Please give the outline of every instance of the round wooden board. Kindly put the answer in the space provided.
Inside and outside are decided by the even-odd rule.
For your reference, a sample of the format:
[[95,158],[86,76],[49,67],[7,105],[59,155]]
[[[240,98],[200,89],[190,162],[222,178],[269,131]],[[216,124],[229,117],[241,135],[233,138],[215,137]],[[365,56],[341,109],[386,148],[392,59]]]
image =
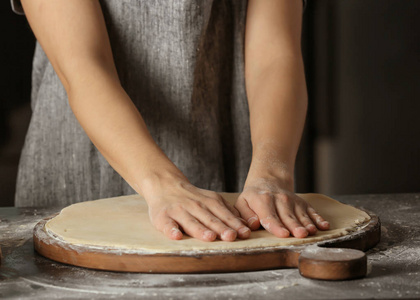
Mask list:
[[[323,247],[332,248],[343,247],[365,251],[377,244],[380,238],[380,220],[375,214],[365,211],[372,217],[367,224],[362,225],[360,229],[342,237],[309,244],[305,244],[297,246],[288,246],[264,248],[251,248],[216,252],[217,251],[208,252],[202,251],[190,253],[145,254],[138,251],[81,245],[70,244],[55,237],[46,232],[45,223],[55,215],[46,218],[37,223],[34,229],[34,242],[35,250],[40,254],[52,260],[71,265],[103,270],[127,272],[160,273],[200,273],[250,271],[281,268],[298,267],[300,254],[309,247]],[[315,278],[309,271],[308,277]],[[334,279],[335,275],[330,278],[323,279]],[[347,260],[344,256],[343,262]]]

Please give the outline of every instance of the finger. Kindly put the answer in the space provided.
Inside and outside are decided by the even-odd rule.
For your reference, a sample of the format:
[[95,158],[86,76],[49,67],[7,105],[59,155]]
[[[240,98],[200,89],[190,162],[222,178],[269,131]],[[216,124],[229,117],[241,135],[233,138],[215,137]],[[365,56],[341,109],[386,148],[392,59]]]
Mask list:
[[251,231],[242,221],[242,220],[237,217],[226,207],[223,201],[215,204],[209,207],[209,211],[226,225],[231,228],[236,232],[238,237],[242,239],[246,239],[250,237]]
[[331,227],[330,226],[329,222],[325,220],[322,216],[318,214],[314,208],[310,206],[308,206],[307,211],[309,216],[316,225],[320,230],[327,230]]
[[226,206],[231,212],[233,214],[237,217],[240,218],[240,214],[237,209],[232,206],[229,202],[224,199],[222,195],[214,192],[206,191],[204,189],[204,193],[211,201],[217,199],[217,201],[219,201],[223,202],[224,206]]
[[278,209],[280,217],[281,220],[288,229],[292,234],[294,237],[299,238],[303,238],[307,237],[309,233],[307,229],[299,222],[294,214],[294,212],[287,208],[280,206]]
[[183,228],[184,232],[190,236],[198,239],[204,241],[214,241],[218,235],[216,233],[205,226],[201,223],[193,216],[187,212],[183,211],[177,214],[176,219],[174,218],[177,222]]
[[[224,241],[234,241],[238,235],[237,231],[230,227],[221,220],[215,214],[210,211],[202,208],[191,212],[193,216],[199,220],[204,225],[208,228],[216,232],[219,238]],[[233,218],[235,218],[230,212],[227,208],[225,208]],[[236,221],[242,224],[239,220]]]
[[234,207],[228,202],[220,195],[221,199],[226,207],[235,217],[240,218],[240,214],[236,208]]
[[306,229],[308,231],[309,235],[313,235],[317,232],[317,228],[316,227],[311,219],[305,211],[301,206],[299,206],[295,209],[296,215],[296,216],[300,222]]
[[175,221],[168,217],[167,217],[163,224],[162,231],[167,237],[174,240],[178,240],[182,239],[183,235],[178,225]]
[[242,216],[251,230],[256,230],[260,228],[260,221],[257,215],[249,206],[246,200],[242,198],[243,199],[238,199],[238,200],[235,205],[235,206]]
[[294,237],[298,238],[302,238],[307,237],[309,233],[306,228],[302,225],[296,217],[294,210],[295,200],[287,195],[276,195],[276,208],[281,220],[284,224],[287,227]]
[[287,237],[291,234],[285,227],[278,217],[276,209],[274,205],[272,197],[269,195],[259,195],[257,199],[253,201],[252,210],[256,212],[260,220],[261,225],[268,231],[278,237],[283,238]]

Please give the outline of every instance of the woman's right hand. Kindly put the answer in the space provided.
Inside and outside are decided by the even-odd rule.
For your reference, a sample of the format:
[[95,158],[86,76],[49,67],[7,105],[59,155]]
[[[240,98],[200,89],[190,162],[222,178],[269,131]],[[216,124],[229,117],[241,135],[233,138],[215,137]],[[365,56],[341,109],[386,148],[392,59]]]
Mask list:
[[240,218],[238,211],[232,206],[225,201],[221,195],[215,192],[198,188],[193,185],[185,178],[179,178],[168,180],[160,178],[149,182],[149,188],[142,191],[149,207],[149,216],[152,224],[167,237],[174,240],[182,239],[183,232],[190,236],[203,241],[213,241],[217,238],[224,241],[234,241],[237,237],[241,239],[245,239],[249,237],[251,232],[244,220]]

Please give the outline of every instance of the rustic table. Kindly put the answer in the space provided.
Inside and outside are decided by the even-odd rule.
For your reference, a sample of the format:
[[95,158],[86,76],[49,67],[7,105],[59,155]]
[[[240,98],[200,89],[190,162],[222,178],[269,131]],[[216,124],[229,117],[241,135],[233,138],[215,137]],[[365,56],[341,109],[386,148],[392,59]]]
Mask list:
[[121,273],[90,270],[57,263],[42,257],[33,251],[32,231],[35,224],[41,219],[59,211],[61,208],[0,208],[0,243],[3,253],[3,259],[0,268],[0,299],[14,298],[25,299],[88,298],[92,299],[141,297],[147,299],[230,299],[236,298],[247,299],[400,299],[420,298],[420,194],[388,194],[386,195],[359,195],[334,197],[342,202],[367,209],[379,215],[382,223],[382,238],[380,243],[368,252],[368,259],[372,269],[369,275],[363,279],[335,282],[312,280],[301,277],[296,269],[286,269],[252,272],[213,274],[143,274]]

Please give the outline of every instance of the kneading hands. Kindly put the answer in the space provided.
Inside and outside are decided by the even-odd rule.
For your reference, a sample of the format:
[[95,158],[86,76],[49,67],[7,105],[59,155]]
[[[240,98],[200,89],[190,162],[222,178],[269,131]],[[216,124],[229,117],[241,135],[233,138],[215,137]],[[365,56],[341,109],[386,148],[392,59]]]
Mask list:
[[94,144],[112,166],[136,191],[144,196],[148,204],[150,219],[154,226],[169,238],[176,240],[181,239],[184,233],[204,241],[245,239],[250,236],[251,231],[263,227],[277,237],[295,236],[301,238],[329,228],[329,224],[312,207],[293,193],[294,164],[306,116],[307,98],[300,44],[302,5],[300,1],[279,0],[275,1],[250,0],[248,4],[245,43],[245,77],[250,115],[251,135],[253,150],[252,161],[244,189],[233,208],[218,193],[194,187],[177,167],[169,160],[150,135],[142,117],[120,84],[102,12],[98,0],[53,1],[49,0],[21,0],[24,10],[33,31],[44,50],[67,92],[70,105],[76,117]]

